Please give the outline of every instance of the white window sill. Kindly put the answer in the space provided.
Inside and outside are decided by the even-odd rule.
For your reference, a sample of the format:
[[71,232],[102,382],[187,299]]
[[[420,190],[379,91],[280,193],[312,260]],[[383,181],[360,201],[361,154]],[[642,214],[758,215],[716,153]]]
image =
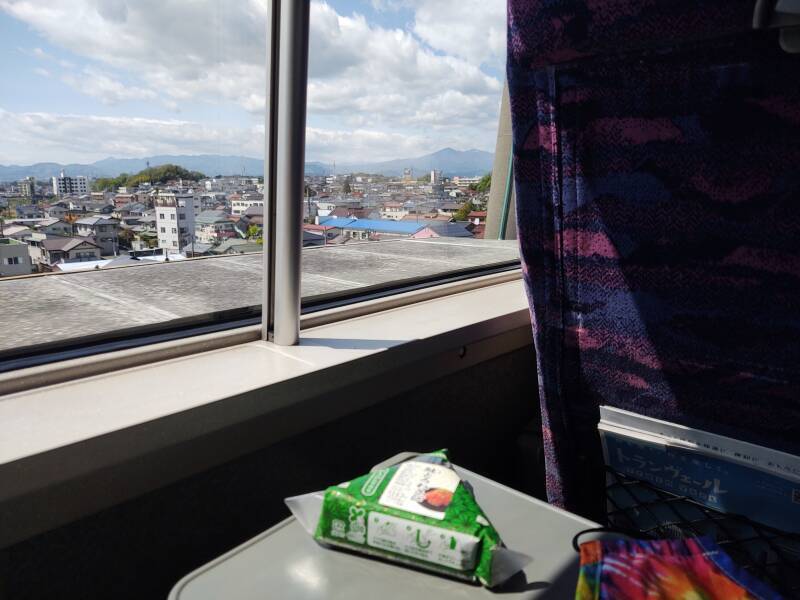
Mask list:
[[299,347],[281,347],[265,342],[253,342],[0,397],[0,543],[2,547],[305,431],[447,374],[531,344],[528,308],[520,279],[303,330]]

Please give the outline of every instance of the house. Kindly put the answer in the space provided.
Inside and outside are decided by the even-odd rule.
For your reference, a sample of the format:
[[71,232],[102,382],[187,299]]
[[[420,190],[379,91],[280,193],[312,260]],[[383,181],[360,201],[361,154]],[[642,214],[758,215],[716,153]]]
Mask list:
[[91,216],[79,219],[74,223],[75,233],[81,237],[90,237],[94,238],[95,242],[101,249],[103,255],[107,256],[119,254],[119,221],[111,217],[101,216]]
[[384,203],[380,211],[380,215],[381,219],[385,219],[398,221],[403,219],[408,213],[408,208],[403,203],[393,202]]
[[42,206],[38,205],[17,205],[15,209],[16,217],[19,219],[33,219],[42,218],[45,216],[45,212]]
[[46,218],[37,221],[31,225],[36,232],[51,236],[57,236],[68,237],[73,234],[73,226],[69,222],[54,218]]
[[438,210],[439,214],[444,215],[452,216],[462,208],[464,204],[458,203],[444,203]]
[[148,208],[145,204],[138,202],[133,202],[118,206],[112,213],[112,216],[120,220],[125,221],[129,219],[142,216],[148,212]]
[[26,275],[33,272],[32,264],[30,258],[27,244],[12,238],[4,237],[0,237],[0,277]]
[[[114,206],[118,209],[126,205],[131,204],[139,204],[139,198],[138,194],[126,193],[119,192],[114,198]],[[120,188],[121,191],[124,188]]]
[[98,261],[102,258],[101,247],[89,239],[78,237],[67,238],[54,237],[41,240],[31,240],[31,246],[35,245],[41,248],[41,267],[45,270],[52,270],[55,265],[62,262],[67,263],[91,261]]
[[355,219],[342,219],[328,218],[321,221],[321,225],[336,227],[341,230],[343,240],[375,240],[405,238],[420,239],[440,237],[437,233],[425,224],[420,224],[413,222],[389,220]]
[[262,245],[252,241],[241,239],[233,238],[224,241],[210,250],[210,253],[215,255],[232,254],[240,254],[256,252],[260,252],[264,249]]
[[229,238],[238,237],[236,229],[236,224],[230,220],[229,215],[224,211],[212,210],[208,210],[200,213],[195,220],[195,241],[206,244],[214,244]]
[[32,232],[31,228],[25,225],[15,224],[5,224],[0,227],[0,236],[7,238],[12,238],[18,241],[21,241],[28,237]]
[[487,211],[482,211],[472,210],[468,215],[468,219],[472,224],[477,225],[485,224],[487,216]]
[[474,237],[472,232],[468,228],[466,222],[454,222],[447,220],[434,219],[430,220],[424,220],[420,219],[417,223],[425,226],[435,232],[441,237],[447,237],[470,238]]

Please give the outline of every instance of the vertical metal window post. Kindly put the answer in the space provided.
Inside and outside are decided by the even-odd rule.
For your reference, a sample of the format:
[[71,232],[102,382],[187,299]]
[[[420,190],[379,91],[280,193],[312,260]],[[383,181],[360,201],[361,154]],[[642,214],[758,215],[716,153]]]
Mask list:
[[267,5],[271,25],[268,37],[268,93],[267,144],[265,160],[265,187],[266,201],[265,220],[263,323],[264,339],[270,339],[280,345],[295,345],[299,340],[301,265],[307,85],[310,0],[273,0]]

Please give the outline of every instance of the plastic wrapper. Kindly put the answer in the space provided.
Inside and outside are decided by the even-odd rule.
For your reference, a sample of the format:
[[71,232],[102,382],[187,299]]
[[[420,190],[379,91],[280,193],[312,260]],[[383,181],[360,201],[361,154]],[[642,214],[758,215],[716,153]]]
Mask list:
[[324,491],[288,498],[286,502],[295,517],[318,542],[465,580],[478,581],[489,588],[500,585],[530,562],[530,557],[506,548],[497,532],[479,506],[468,483],[461,480],[449,462],[445,451],[417,456],[399,464],[376,470],[362,477],[331,487]]

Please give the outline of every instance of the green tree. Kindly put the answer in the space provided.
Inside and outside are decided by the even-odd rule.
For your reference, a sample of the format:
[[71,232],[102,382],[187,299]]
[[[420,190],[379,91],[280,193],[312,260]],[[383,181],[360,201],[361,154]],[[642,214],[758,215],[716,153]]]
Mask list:
[[471,201],[466,201],[462,206],[454,215],[454,219],[457,221],[464,221],[468,219],[469,213],[473,211],[474,207]]
[[483,193],[489,192],[491,187],[491,183],[492,177],[491,173],[490,173],[483,176],[476,186],[476,191]]
[[350,194],[352,193],[352,189],[350,180],[349,176],[345,178],[343,185],[343,193],[346,194]]
[[93,185],[94,191],[110,191],[122,186],[132,187],[137,186],[143,183],[151,183],[155,185],[162,184],[171,181],[181,179],[189,181],[198,181],[205,178],[205,175],[196,171],[190,171],[177,165],[167,164],[143,170],[134,175],[124,173],[116,177],[110,178],[99,178],[94,181]]
[[247,229],[245,234],[247,239],[255,239],[257,240],[261,238],[261,229],[256,225],[250,225]]

